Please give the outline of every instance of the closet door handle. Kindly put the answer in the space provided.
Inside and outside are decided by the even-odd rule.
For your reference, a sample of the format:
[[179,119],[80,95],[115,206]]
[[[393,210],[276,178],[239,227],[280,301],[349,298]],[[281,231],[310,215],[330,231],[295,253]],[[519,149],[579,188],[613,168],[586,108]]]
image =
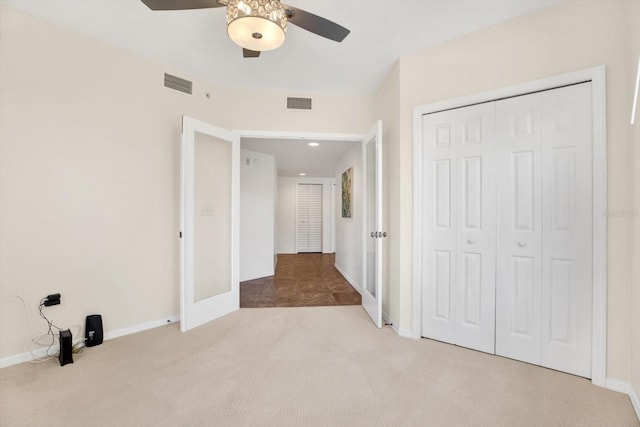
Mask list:
[[468,238],[467,241],[468,244],[473,244],[477,241],[476,240],[472,238]]
[[525,241],[519,241],[518,244],[519,247],[525,247],[527,246],[527,242]]

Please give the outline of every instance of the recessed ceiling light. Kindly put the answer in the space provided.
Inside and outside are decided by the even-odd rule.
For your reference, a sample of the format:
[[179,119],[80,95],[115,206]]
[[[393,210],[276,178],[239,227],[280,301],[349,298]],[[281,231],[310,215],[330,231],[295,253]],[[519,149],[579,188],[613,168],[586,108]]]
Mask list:
[[307,144],[311,147],[318,147],[319,145],[319,143],[315,142],[311,142]]
[[301,176],[306,176],[306,173],[302,173],[304,172],[298,174]]

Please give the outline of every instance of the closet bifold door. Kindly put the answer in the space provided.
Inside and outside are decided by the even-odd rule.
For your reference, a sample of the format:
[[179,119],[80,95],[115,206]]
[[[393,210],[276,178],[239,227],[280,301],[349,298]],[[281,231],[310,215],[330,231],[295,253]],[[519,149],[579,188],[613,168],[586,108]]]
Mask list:
[[457,182],[454,178],[457,164],[455,147],[459,125],[455,118],[457,109],[423,116],[423,161],[422,187],[425,195],[423,199],[423,209],[422,264],[424,273],[422,299],[422,336],[453,344],[456,340],[456,307],[455,303],[456,263],[457,198],[456,193]]
[[296,238],[297,252],[322,252],[322,227],[323,223],[322,219],[323,211],[323,188],[322,184],[309,184],[297,183],[297,205],[296,210],[297,214],[296,225]]
[[495,350],[495,272],[496,264],[495,251],[496,245],[495,152],[495,106],[492,102],[459,109],[457,113],[458,124],[455,142],[456,147],[457,215],[456,251],[457,255],[456,280],[456,344],[465,347],[493,354]]
[[490,353],[495,351],[495,163],[494,149],[495,109],[493,103],[488,103],[423,116],[424,153],[423,162],[423,186],[426,195],[423,200],[423,266],[425,272],[423,298],[423,336]]
[[297,184],[296,215],[296,248],[297,252],[309,252],[309,230],[310,226],[309,221],[309,195],[310,185],[306,184],[301,184]]
[[591,378],[592,302],[593,290],[592,263],[593,227],[592,142],[591,83],[584,83],[542,93],[542,161],[543,223],[542,238],[543,242],[541,336],[541,365],[547,367],[585,377]]
[[540,337],[542,253],[542,176],[541,151],[542,147],[540,123],[541,114],[540,93],[503,100],[496,103],[497,238],[496,305],[496,354],[534,364],[541,364]]
[[497,219],[496,354],[585,377],[591,378],[592,288],[592,156],[590,83],[583,83],[496,102],[497,144]]
[[309,222],[308,248],[309,252],[322,252],[323,214],[323,188],[322,184],[313,184],[309,186],[309,195],[308,224]]

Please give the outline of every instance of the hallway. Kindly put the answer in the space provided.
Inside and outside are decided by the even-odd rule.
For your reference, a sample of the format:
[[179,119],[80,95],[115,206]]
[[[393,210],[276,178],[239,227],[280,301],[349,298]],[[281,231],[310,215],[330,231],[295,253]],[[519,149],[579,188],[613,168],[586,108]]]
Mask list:
[[314,254],[279,254],[275,276],[266,277],[240,283],[240,308],[275,307],[329,306],[346,305],[361,305],[361,296],[334,267],[335,254]]

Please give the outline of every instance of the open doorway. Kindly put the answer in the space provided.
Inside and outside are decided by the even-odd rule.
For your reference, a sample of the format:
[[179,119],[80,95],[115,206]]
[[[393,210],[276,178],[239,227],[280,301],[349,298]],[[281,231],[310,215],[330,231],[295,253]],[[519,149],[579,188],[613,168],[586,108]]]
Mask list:
[[[338,305],[361,305],[359,288],[362,265],[361,258],[362,212],[357,209],[348,217],[342,218],[340,177],[347,169],[362,171],[361,135],[322,136],[318,135],[262,135],[241,137],[241,223],[240,240],[240,307],[276,307]],[[361,202],[361,181],[356,178],[353,204]]]

